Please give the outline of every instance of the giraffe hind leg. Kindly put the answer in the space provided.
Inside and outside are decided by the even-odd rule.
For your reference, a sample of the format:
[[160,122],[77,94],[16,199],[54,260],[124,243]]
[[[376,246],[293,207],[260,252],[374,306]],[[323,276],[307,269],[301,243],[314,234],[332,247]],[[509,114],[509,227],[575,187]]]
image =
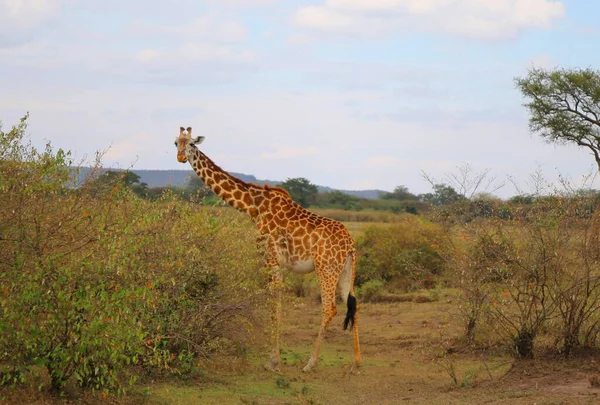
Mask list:
[[353,296],[355,305],[356,305],[354,314],[352,327],[353,341],[354,360],[349,372],[355,374],[360,374],[359,368],[360,368],[362,362],[360,348],[358,328],[358,319],[359,305]]
[[316,339],[314,345],[312,354],[303,370],[305,372],[311,371],[314,366],[316,366],[319,357],[320,347],[323,342],[326,328],[337,312],[335,301],[335,290],[331,293],[325,293],[322,288],[322,303],[323,307],[322,322]]
[[354,360],[350,371],[355,374],[359,374],[359,368],[362,361],[361,358],[358,328],[358,317],[359,305],[354,293],[354,283],[356,272],[356,253],[351,253],[348,258],[345,264],[344,270],[341,275],[338,283],[342,297],[342,298],[347,305],[347,313],[343,325],[344,330],[350,327],[352,331],[353,339]]

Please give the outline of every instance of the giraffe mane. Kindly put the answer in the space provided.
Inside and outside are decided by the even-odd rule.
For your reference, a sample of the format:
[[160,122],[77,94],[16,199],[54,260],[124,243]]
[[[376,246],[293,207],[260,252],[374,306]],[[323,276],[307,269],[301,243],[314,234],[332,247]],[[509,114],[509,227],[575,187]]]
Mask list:
[[277,193],[279,193],[285,196],[286,197],[291,199],[291,197],[288,191],[281,187],[271,186],[264,184],[263,188],[267,191],[273,191]]

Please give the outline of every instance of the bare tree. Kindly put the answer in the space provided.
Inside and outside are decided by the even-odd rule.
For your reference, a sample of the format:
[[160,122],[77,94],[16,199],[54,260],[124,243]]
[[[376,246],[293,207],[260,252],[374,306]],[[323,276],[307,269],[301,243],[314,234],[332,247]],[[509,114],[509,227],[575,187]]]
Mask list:
[[474,171],[474,168],[468,163],[463,163],[455,167],[456,171],[448,174],[439,181],[434,178],[426,172],[422,171],[422,176],[433,186],[440,184],[447,184],[456,190],[457,193],[470,200],[475,194],[481,193],[492,194],[502,188],[506,184],[503,182],[498,182],[496,177],[491,175],[491,169],[487,168],[478,173]]

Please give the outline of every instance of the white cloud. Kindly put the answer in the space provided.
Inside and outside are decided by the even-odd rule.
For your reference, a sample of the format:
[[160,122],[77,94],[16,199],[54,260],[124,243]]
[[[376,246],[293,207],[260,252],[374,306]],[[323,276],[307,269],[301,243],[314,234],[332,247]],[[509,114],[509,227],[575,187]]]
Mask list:
[[515,37],[523,30],[532,28],[545,29],[551,28],[553,22],[565,16],[565,7],[560,1],[554,0],[327,0],[323,5],[301,7],[295,14],[294,21],[297,26],[308,30],[349,35],[372,36],[385,34],[397,31],[404,32],[413,30],[451,34],[456,36],[479,39],[502,39]]
[[290,45],[306,45],[310,44],[314,42],[314,37],[305,33],[295,33],[288,38],[287,41]]
[[4,0],[0,2],[0,16],[9,21],[13,22],[15,26],[26,28],[30,28],[48,20],[56,16],[57,12],[60,7],[62,2],[59,0]]
[[188,84],[213,84],[219,82],[230,82],[245,74],[253,71],[257,62],[256,55],[249,49],[242,45],[205,42],[189,42],[177,44],[169,48],[144,47],[145,43],[136,44],[139,48],[133,51],[127,48],[135,48],[135,45],[124,46],[107,41],[100,46],[89,46],[88,44],[50,43],[41,40],[36,43],[30,43],[10,49],[0,49],[0,56],[5,67],[36,69],[44,71],[45,75],[49,75],[54,71],[58,74],[60,69],[76,70],[95,74],[97,83],[102,79],[110,79],[113,83],[115,79],[171,85]]
[[389,29],[388,24],[379,24],[378,18],[374,18],[348,13],[332,8],[316,6],[307,6],[298,10],[294,18],[294,20],[297,26],[323,32],[370,36],[381,34]]
[[260,154],[259,159],[286,159],[302,157],[307,156],[316,155],[319,153],[315,147],[285,147],[279,148],[273,152],[267,152]]
[[[109,57],[105,57],[97,63],[98,68],[122,77],[134,77],[139,81],[167,84],[180,84],[192,82],[228,82],[233,80],[239,75],[253,69],[256,63],[256,54],[248,48],[246,41],[248,34],[246,27],[239,22],[208,13],[182,20],[180,25],[172,23],[170,19],[157,23],[150,23],[145,20],[133,20],[123,31],[123,35],[134,43],[152,44],[152,46],[139,49],[133,55],[122,51],[118,53],[113,50]],[[160,45],[167,41],[171,46]]]
[[67,2],[64,0],[0,0],[0,49],[20,45],[30,41],[42,28],[51,23],[57,18],[61,7]]
[[249,50],[239,50],[226,46],[202,43],[188,43],[173,52],[171,56],[178,58],[178,63],[188,63],[191,61],[212,61],[238,63],[249,63],[255,61],[255,56],[253,52]]
[[153,60],[160,56],[160,52],[154,49],[143,49],[136,54],[136,59],[137,59],[142,62],[148,62]]
[[237,21],[220,19],[213,15],[201,15],[188,22],[176,25],[170,24],[161,24],[149,23],[143,20],[133,20],[125,29],[126,35],[135,35],[143,37],[153,37],[179,39],[184,41],[188,41],[192,40],[196,42],[205,41],[220,43],[238,43],[243,41],[247,38],[248,34],[246,27]]
[[96,69],[108,74],[128,80],[134,80],[142,82],[171,85],[212,84],[219,82],[230,82],[245,74],[253,72],[256,61],[256,55],[248,49],[226,45],[209,43],[186,43],[171,49],[155,49],[149,48],[143,49],[133,55],[125,54],[113,54],[97,61]]

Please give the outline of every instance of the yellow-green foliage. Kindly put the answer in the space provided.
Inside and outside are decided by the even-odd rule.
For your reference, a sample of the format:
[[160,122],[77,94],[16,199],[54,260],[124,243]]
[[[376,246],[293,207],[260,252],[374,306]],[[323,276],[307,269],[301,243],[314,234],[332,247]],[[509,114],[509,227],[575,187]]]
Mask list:
[[366,229],[364,235],[359,241],[359,265],[357,277],[358,283],[361,284],[369,280],[381,280],[387,282],[394,280],[404,282],[403,287],[432,287],[433,276],[440,274],[444,264],[440,254],[440,250],[444,240],[442,230],[437,225],[417,216],[406,214],[398,217],[397,222],[389,225],[372,226]]
[[372,279],[362,284],[359,289],[359,295],[362,301],[367,302],[371,302],[376,301],[380,299],[383,293],[383,281],[376,279]]
[[403,215],[388,212],[371,210],[353,211],[338,209],[331,209],[315,208],[311,207],[310,210],[320,215],[343,222],[383,222],[388,223],[402,221]]
[[69,153],[48,148],[42,153],[24,142],[26,123],[24,119],[19,126],[0,134],[0,384],[26,383],[28,369],[47,371],[52,389],[60,391],[71,378],[84,387],[105,390],[123,390],[135,364],[147,370],[164,370],[184,372],[190,369],[198,356],[209,356],[216,351],[234,349],[244,344],[250,328],[259,321],[257,309],[263,307],[266,282],[256,245],[254,229],[248,220],[233,210],[204,210],[166,196],[154,202],[139,199],[117,182],[101,182],[91,179],[78,188],[65,187],[71,177]]
[[599,305],[600,301],[600,246],[597,242],[600,219],[597,213],[592,216],[587,210],[582,214],[581,207],[590,207],[590,198],[576,196],[541,200],[532,203],[530,208],[509,220],[495,219],[481,219],[447,228],[454,245],[447,256],[450,277],[462,291],[459,309],[464,321],[467,340],[472,342],[475,330],[484,315],[493,321],[486,324],[494,327],[493,334],[504,338],[520,357],[531,357],[534,353],[534,343],[541,334],[548,333],[557,350],[567,354],[578,347],[597,345],[600,319]]

